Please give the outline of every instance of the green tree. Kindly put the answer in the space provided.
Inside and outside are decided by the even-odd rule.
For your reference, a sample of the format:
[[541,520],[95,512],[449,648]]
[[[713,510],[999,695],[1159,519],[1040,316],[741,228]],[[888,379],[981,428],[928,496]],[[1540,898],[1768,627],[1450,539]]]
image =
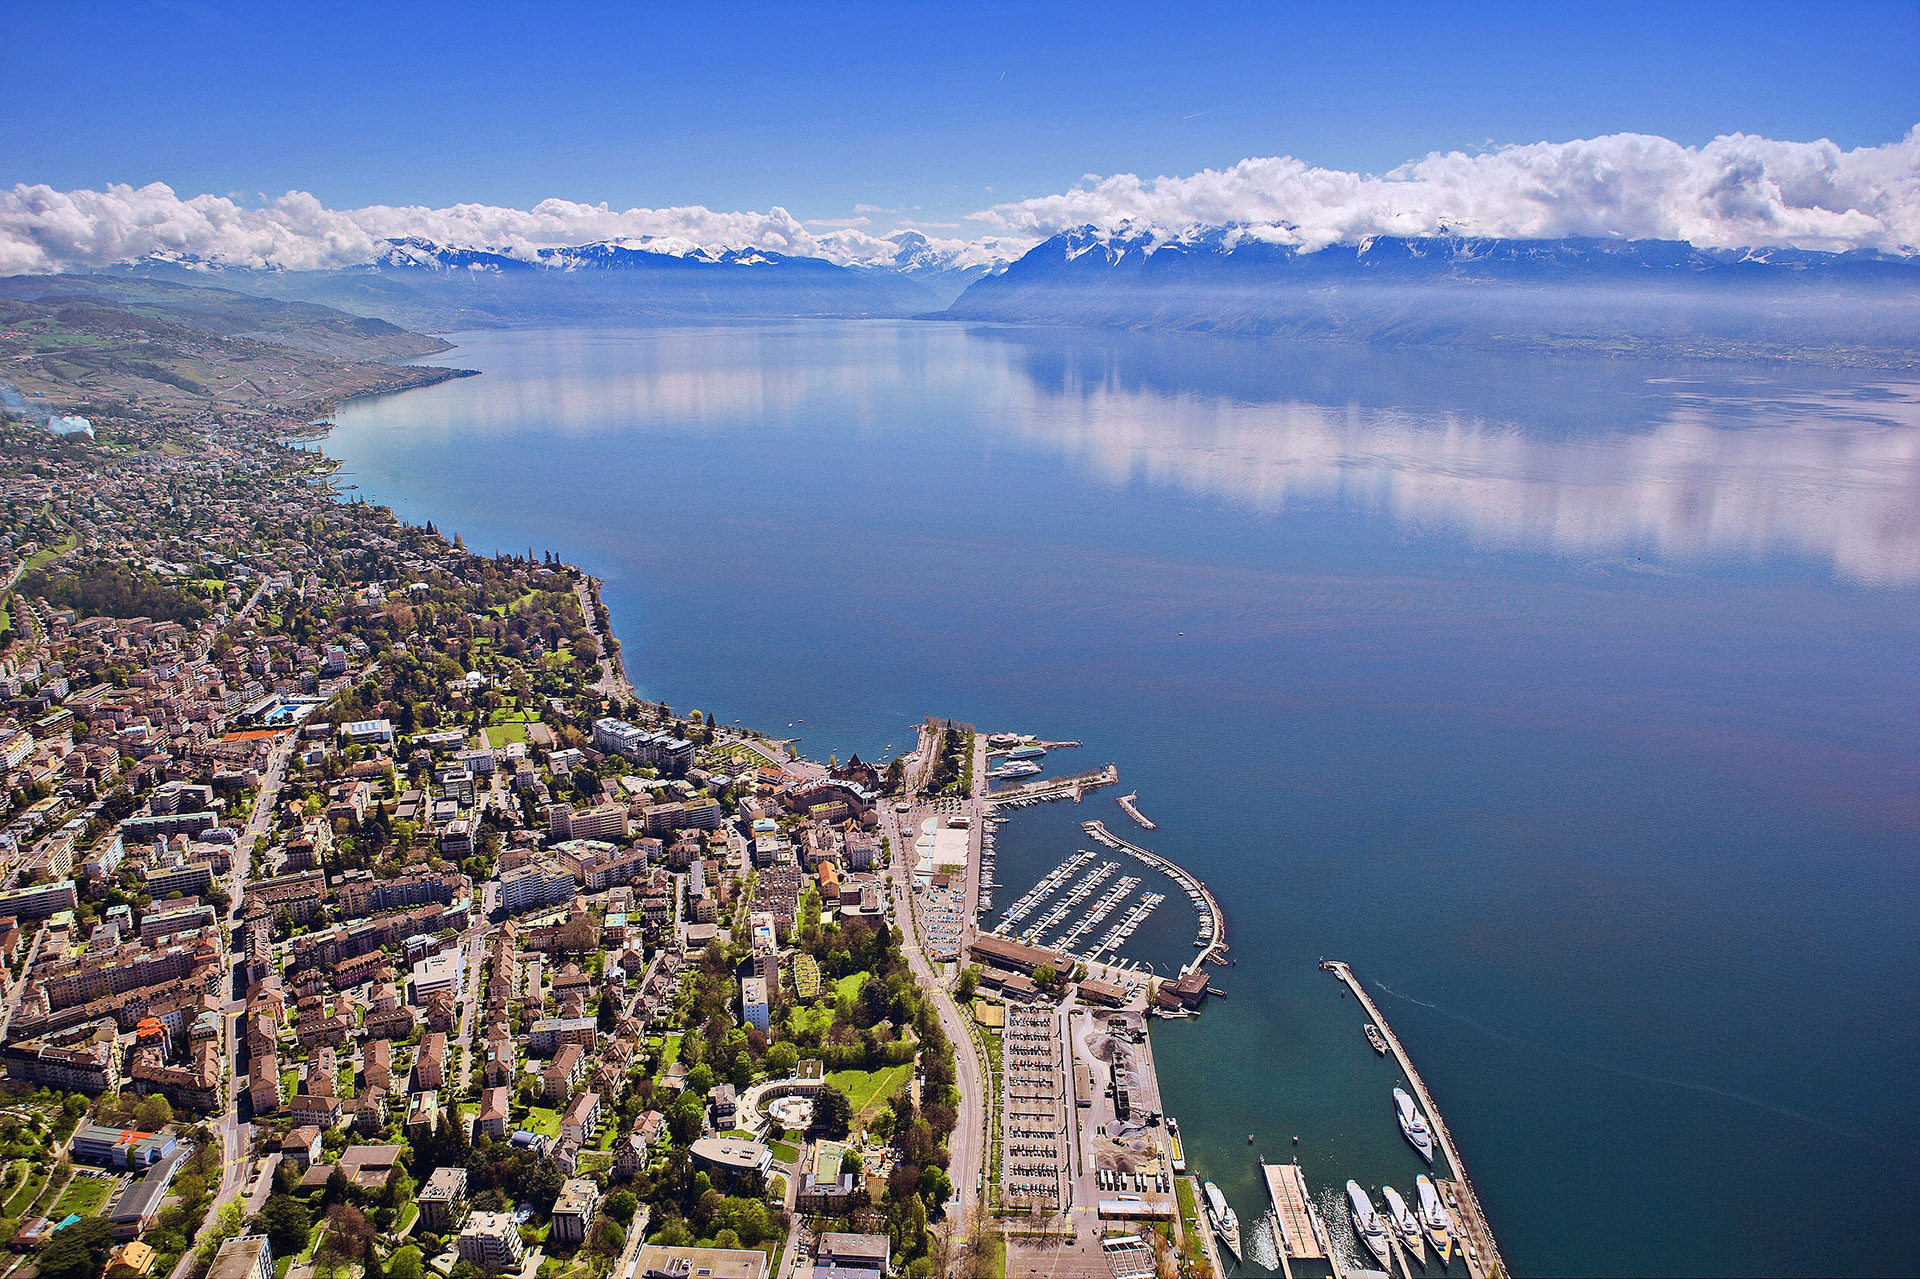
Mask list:
[[853,1116],[853,1109],[847,1096],[836,1087],[823,1084],[814,1095],[814,1126],[827,1137],[836,1140],[846,1136],[850,1128]]
[[783,1041],[773,1045],[768,1049],[765,1059],[765,1064],[770,1076],[774,1078],[781,1078],[792,1075],[797,1069],[799,1058],[798,1051],[792,1043]]
[[295,1256],[305,1250],[312,1225],[312,1214],[305,1203],[289,1195],[277,1193],[269,1197],[260,1214],[260,1227],[267,1236],[276,1256]]
[[411,1244],[397,1249],[387,1260],[385,1269],[388,1279],[422,1279],[423,1259],[421,1251]]
[[153,1133],[173,1121],[173,1107],[165,1096],[156,1093],[142,1099],[136,1106],[134,1112],[134,1121],[137,1127]]
[[633,1191],[623,1188],[610,1195],[605,1202],[605,1212],[608,1217],[624,1226],[631,1222],[637,1210],[638,1200]]
[[85,1219],[58,1233],[42,1252],[38,1261],[38,1272],[49,1279],[95,1279],[100,1273],[112,1244],[112,1225],[105,1218],[95,1217]]

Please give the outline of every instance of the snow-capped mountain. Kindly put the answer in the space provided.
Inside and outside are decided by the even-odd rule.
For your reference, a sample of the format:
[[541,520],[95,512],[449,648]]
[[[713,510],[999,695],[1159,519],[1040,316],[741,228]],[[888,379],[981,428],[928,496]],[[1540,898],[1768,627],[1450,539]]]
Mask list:
[[1716,250],[1673,241],[1586,239],[1522,240],[1460,236],[1378,237],[1309,251],[1274,239],[1285,228],[1195,227],[1178,231],[1122,225],[1116,228],[1084,227],[1049,238],[999,273],[973,282],[945,314],[964,320],[1157,328],[1449,345],[1483,344],[1703,354],[1781,354],[1816,346],[1830,355],[1868,351],[1910,362],[1920,347],[1920,260],[1868,250],[1836,253],[1788,249]]

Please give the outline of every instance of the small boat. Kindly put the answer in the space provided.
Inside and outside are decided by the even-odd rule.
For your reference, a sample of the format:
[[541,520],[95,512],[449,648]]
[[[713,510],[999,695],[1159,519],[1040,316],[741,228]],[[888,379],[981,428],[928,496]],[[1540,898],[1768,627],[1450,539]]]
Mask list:
[[1247,1137],[1247,1142],[1250,1146],[1254,1143],[1255,1137],[1253,1133],[1249,1133]]
[[1370,1022],[1364,1025],[1364,1029],[1367,1039],[1378,1055],[1385,1056],[1389,1050],[1388,1045],[1384,1037],[1375,1025]]
[[1430,1165],[1434,1160],[1433,1140],[1429,1126],[1409,1095],[1402,1088],[1394,1087],[1393,1094],[1399,1123],[1404,1135]]
[[1411,1257],[1424,1268],[1426,1264],[1426,1249],[1421,1234],[1419,1222],[1396,1190],[1390,1186],[1382,1186],[1382,1193],[1387,1205],[1387,1217]]
[[1236,1215],[1215,1184],[1209,1181],[1202,1186],[1210,1223],[1220,1241],[1238,1263],[1241,1259],[1240,1226]]
[[1355,1233],[1386,1270],[1392,1271],[1391,1243],[1387,1225],[1357,1181],[1349,1180],[1345,1185]]
[[1449,1265],[1454,1246],[1452,1218],[1442,1203],[1432,1180],[1423,1173],[1416,1180],[1420,1222],[1437,1253],[1443,1268]]

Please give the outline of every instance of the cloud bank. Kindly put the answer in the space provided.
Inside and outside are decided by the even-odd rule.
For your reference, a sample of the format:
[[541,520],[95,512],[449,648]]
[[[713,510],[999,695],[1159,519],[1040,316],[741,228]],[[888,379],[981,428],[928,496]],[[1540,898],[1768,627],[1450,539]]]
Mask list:
[[1790,143],[1735,133],[1695,149],[1654,135],[1620,134],[1579,141],[1504,147],[1480,153],[1434,153],[1379,176],[1316,167],[1294,157],[1249,158],[1227,169],[1145,180],[1131,174],[1089,179],[1080,189],[996,206],[972,215],[984,233],[972,239],[924,239],[910,246],[863,228],[864,215],[817,233],[778,205],[764,212],[715,210],[702,206],[623,209],[550,198],[527,210],[480,204],[329,209],[310,193],[292,191],[259,207],[216,195],[181,196],[164,184],[67,191],[27,183],[0,190],[0,275],[102,267],[157,255],[238,267],[310,270],[368,263],[393,239],[414,238],[530,259],[541,250],[610,240],[659,251],[757,249],[854,265],[989,265],[1015,256],[1045,236],[1086,225],[1178,235],[1196,228],[1230,227],[1239,235],[1311,249],[1386,234],[1454,233],[1524,239],[1577,235],[1687,240],[1701,247],[1869,248],[1910,254],[1920,248],[1920,125],[1896,143],[1845,150],[1828,141]]
[[1582,236],[1684,240],[1703,248],[1792,247],[1835,251],[1866,248],[1909,254],[1920,247],[1920,125],[1896,143],[1847,151],[1829,141],[1789,142],[1733,133],[1696,148],[1653,135],[1618,134],[1573,142],[1507,146],[1480,153],[1436,152],[1378,176],[1316,167],[1294,157],[1249,158],[1227,169],[1145,180],[1132,173],[1089,179],[1081,189],[994,206],[973,216],[1011,235],[1042,237],[1089,225],[1105,230],[1128,228],[1172,236],[1197,228],[1233,227],[1247,237],[1313,249],[1385,235],[1457,234],[1524,239]]
[[[467,203],[443,208],[380,205],[348,210],[330,210],[308,192],[291,192],[257,208],[215,194],[181,197],[167,185],[65,191],[23,183],[0,192],[0,274],[42,273],[111,265],[158,255],[235,267],[310,270],[365,264],[387,249],[391,239],[417,238],[445,246],[482,249],[531,260],[539,250],[608,241],[675,254],[697,250],[755,249],[861,265],[891,264],[902,245],[852,226],[817,234],[783,208],[728,212],[697,206],[622,209],[549,198],[528,210]],[[977,240],[932,240],[934,248],[959,258],[991,253],[995,236]]]

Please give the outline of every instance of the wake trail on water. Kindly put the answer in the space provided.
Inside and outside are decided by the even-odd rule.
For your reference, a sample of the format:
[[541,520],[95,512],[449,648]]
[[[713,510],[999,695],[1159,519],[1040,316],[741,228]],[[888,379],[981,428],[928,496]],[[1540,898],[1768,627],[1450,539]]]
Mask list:
[[1625,1065],[1571,1052],[1561,1047],[1519,1037],[1497,1029],[1469,1015],[1402,993],[1374,976],[1372,984],[1396,1000],[1429,1010],[1510,1046],[1558,1057],[1571,1063],[1632,1080],[1715,1096],[1804,1124],[1882,1152],[1907,1157],[1910,1148],[1886,1142],[1830,1118],[1775,1104],[1754,1096],[1701,1081],[1676,1078],[1646,1072]]

